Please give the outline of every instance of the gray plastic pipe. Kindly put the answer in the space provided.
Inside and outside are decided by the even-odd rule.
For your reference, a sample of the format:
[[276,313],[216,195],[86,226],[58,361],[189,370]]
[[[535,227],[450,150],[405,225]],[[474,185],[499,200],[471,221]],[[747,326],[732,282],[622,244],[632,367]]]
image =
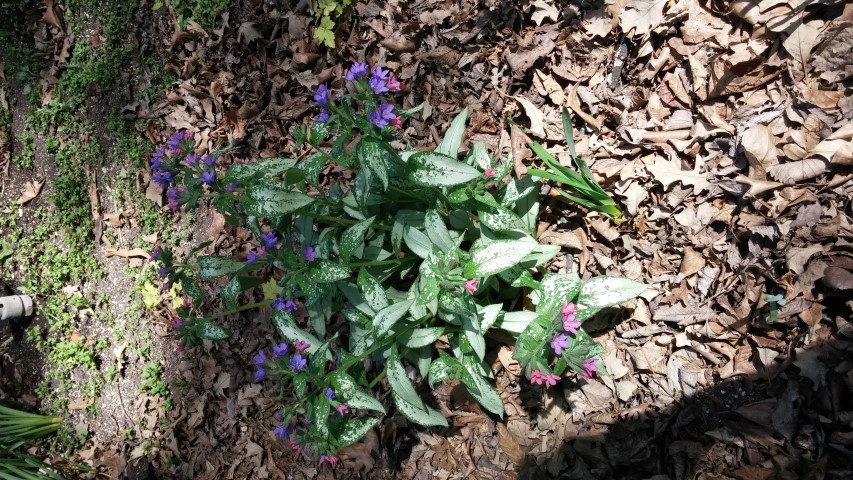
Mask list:
[[12,296],[0,297],[0,321],[7,321],[24,317],[28,317],[32,315],[33,311],[33,303],[31,298],[26,295],[14,295]]

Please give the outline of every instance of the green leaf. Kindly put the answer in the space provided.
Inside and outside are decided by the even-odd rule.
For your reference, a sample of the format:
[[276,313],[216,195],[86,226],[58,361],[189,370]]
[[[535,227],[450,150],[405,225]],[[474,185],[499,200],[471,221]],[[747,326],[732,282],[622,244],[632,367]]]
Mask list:
[[335,371],[330,375],[329,380],[332,387],[336,395],[346,402],[354,409],[369,409],[385,413],[385,408],[379,401],[359,388],[354,378],[345,372]]
[[395,346],[391,352],[386,365],[387,378],[392,390],[392,398],[401,414],[411,421],[424,426],[448,426],[447,420],[437,411],[427,405],[417,394],[406,374]]
[[476,142],[472,147],[468,155],[468,159],[467,163],[472,163],[478,166],[482,170],[484,171],[492,167],[493,163],[487,151],[486,144],[483,142]]
[[412,331],[405,343],[406,346],[410,348],[417,348],[429,346],[439,339],[445,332],[444,327],[431,327],[429,328],[419,328]]
[[529,233],[527,224],[521,218],[511,211],[503,207],[492,207],[491,209],[478,212],[478,216],[483,224],[492,230],[498,232],[518,231],[522,232]]
[[364,239],[365,235],[374,221],[375,216],[373,216],[347,228],[343,233],[339,244],[341,257],[344,262],[348,262],[353,253],[364,244]]
[[349,278],[351,275],[350,269],[334,261],[322,258],[316,258],[310,265],[308,269],[308,276],[317,283],[330,283]]
[[386,364],[386,375],[393,391],[408,403],[415,405],[423,404],[423,401],[417,393],[411,383],[406,373],[399,356],[396,346],[393,346],[389,357]]
[[289,191],[288,187],[263,183],[251,188],[247,194],[247,201],[243,203],[243,207],[247,214],[251,216],[270,218],[274,218],[291,213],[314,202],[314,198],[301,193]]
[[467,106],[455,117],[451,124],[442,141],[435,150],[436,153],[443,154],[456,159],[462,141],[466,126],[468,111]]
[[432,243],[436,245],[443,252],[448,252],[454,249],[455,245],[445,224],[440,214],[434,209],[428,209],[425,214],[424,223],[425,229],[428,236]]
[[378,335],[383,336],[393,327],[395,323],[404,317],[407,313],[409,309],[414,303],[415,299],[408,299],[393,304],[379,311],[373,319],[373,325]]
[[337,438],[337,446],[341,448],[349,446],[357,442],[367,434],[378,422],[378,418],[372,417],[349,418],[343,430]]
[[328,419],[331,409],[330,401],[323,395],[313,397],[314,402],[312,415],[312,427],[321,438],[327,438],[329,433],[329,424]]
[[471,259],[464,266],[463,270],[465,278],[476,278],[494,274],[512,267],[537,247],[538,243],[533,238],[525,237],[517,240],[498,240],[490,243],[477,245],[470,251]]
[[198,258],[199,272],[199,279],[206,281],[235,273],[243,268],[245,264],[229,257],[221,256],[202,256]]
[[[300,340],[307,342],[309,346],[307,350],[308,354],[314,354],[322,344],[320,340],[312,334],[298,327],[291,313],[284,310],[279,311],[273,308],[272,315],[272,322],[277,332],[284,339],[293,342]],[[331,353],[326,356],[331,360]]]
[[408,162],[409,176],[416,183],[423,186],[446,187],[463,184],[479,177],[481,173],[474,168],[449,156],[432,152],[418,152],[410,157]]
[[358,286],[365,300],[373,311],[380,311],[388,306],[388,300],[385,291],[382,286],[366,269],[362,267],[359,272],[357,279]]
[[503,419],[504,409],[504,404],[502,398],[493,385],[478,373],[473,359],[466,357],[462,362],[468,372],[468,381],[463,380],[471,395],[487,410],[498,415]]
[[307,387],[307,376],[305,372],[300,372],[294,375],[293,382],[295,394],[298,399],[304,398],[305,391]]
[[198,321],[196,325],[198,335],[202,338],[215,341],[224,340],[230,337],[231,333],[223,327],[209,320],[203,320]]
[[430,272],[429,275],[422,273],[420,277],[420,288],[417,299],[416,305],[422,306],[427,305],[436,300],[441,290],[439,279],[435,275]]
[[410,250],[418,256],[424,259],[428,258],[432,251],[432,243],[429,237],[413,226],[405,225],[403,231],[403,239]]
[[223,178],[223,183],[238,183],[245,186],[251,183],[251,180],[261,178],[269,178],[283,174],[296,164],[296,160],[287,158],[276,157],[263,159],[252,163],[236,163],[229,168]]
[[380,141],[372,138],[365,138],[360,142],[356,148],[356,154],[362,166],[366,167],[380,182],[384,192],[388,187],[388,176],[386,160],[387,153]]
[[474,352],[480,360],[483,360],[485,353],[485,340],[480,330],[480,325],[477,318],[469,312],[465,312],[468,314],[461,315],[464,334]]
[[225,302],[227,308],[232,309],[236,308],[236,298],[239,293],[259,285],[262,279],[258,277],[251,276],[235,275],[220,291],[219,295]]
[[315,40],[320,44],[325,45],[330,48],[335,48],[335,36],[333,31],[335,24],[333,20],[328,16],[324,16],[321,20],[321,23],[315,28],[314,35]]
[[536,312],[528,311],[516,311],[512,312],[505,312],[501,321],[496,325],[500,328],[516,336],[520,335],[536,317]]
[[[597,276],[583,283],[575,302],[587,308],[577,311],[579,321],[587,318],[602,308],[618,304],[636,297],[649,288],[647,285],[622,277]],[[581,314],[587,310],[591,310],[590,314]]]

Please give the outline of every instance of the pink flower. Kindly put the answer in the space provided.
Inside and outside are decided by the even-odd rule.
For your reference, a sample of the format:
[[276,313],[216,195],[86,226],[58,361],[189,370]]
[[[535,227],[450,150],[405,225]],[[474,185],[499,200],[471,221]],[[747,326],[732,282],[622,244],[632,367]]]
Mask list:
[[530,382],[534,384],[541,385],[544,383],[547,389],[557,384],[560,379],[560,376],[553,374],[543,374],[540,370],[536,369],[531,372],[530,377]]
[[534,384],[541,385],[545,378],[545,377],[540,370],[536,369],[534,369],[531,373],[529,377],[531,383]]
[[347,404],[341,404],[336,407],[336,408],[339,414],[343,416],[349,412],[349,408]]
[[398,129],[402,129],[402,118],[399,116],[395,116],[397,117],[391,120],[390,120],[389,124]]
[[577,330],[582,324],[578,321],[577,321],[575,316],[576,308],[575,304],[571,303],[567,303],[564,299],[563,307],[561,308],[561,312],[563,316],[562,323],[564,330],[573,334],[577,334]]
[[468,293],[472,295],[477,291],[478,287],[478,280],[476,279],[471,279],[464,282],[464,288]]
[[391,73],[386,81],[386,85],[385,83],[386,88],[390,91],[399,91],[400,89],[400,84],[399,82],[395,77],[393,73]]
[[332,455],[321,455],[319,461],[319,465],[324,465],[322,464],[327,463],[332,466],[336,465],[338,461],[339,461],[337,457]]
[[495,177],[496,173],[495,169],[491,168],[489,168],[484,171],[484,176],[487,178]]
[[310,347],[309,343],[302,340],[297,340],[295,343],[295,349],[300,353],[306,350]]
[[596,364],[596,359],[591,358],[584,361],[582,367],[585,371],[581,375],[586,379],[590,379],[594,374],[598,372]]
[[560,379],[560,376],[559,376],[555,374],[546,374],[543,379],[545,383],[546,388],[549,388],[556,385]]
[[290,442],[291,448],[298,453],[302,454],[304,447],[299,444],[293,439],[291,437]]

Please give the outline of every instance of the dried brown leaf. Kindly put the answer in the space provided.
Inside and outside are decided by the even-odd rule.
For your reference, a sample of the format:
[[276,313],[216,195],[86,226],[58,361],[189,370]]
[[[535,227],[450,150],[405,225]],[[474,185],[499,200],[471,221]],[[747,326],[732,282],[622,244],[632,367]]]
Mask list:
[[828,162],[822,159],[812,158],[809,159],[781,164],[770,168],[768,172],[774,179],[786,184],[795,184],[798,182],[816,177],[828,171],[830,166]]
[[747,129],[743,134],[740,142],[751,168],[750,177],[759,180],[766,180],[767,171],[778,164],[778,150],[776,146],[777,139],[772,132],[767,126],[759,124]]
[[800,63],[805,65],[809,59],[812,50],[817,43],[820,29],[824,22],[817,20],[800,23],[790,35],[784,40],[783,45],[786,50],[794,59]]
[[126,258],[136,257],[147,258],[149,257],[149,252],[140,248],[135,248],[130,250],[124,249],[120,249],[106,248],[104,254],[106,258],[109,258],[115,256]]
[[526,456],[523,448],[521,447],[520,442],[516,441],[503,423],[499,422],[495,424],[497,432],[499,445],[501,449],[514,464],[521,465],[524,461]]
[[23,189],[20,197],[16,201],[17,204],[21,206],[29,202],[38,196],[45,182],[44,180],[40,181],[34,181],[26,182]]
[[684,255],[679,270],[686,278],[700,271],[705,266],[706,261],[703,255],[689,247],[684,247]]
[[638,36],[646,34],[664,18],[663,12],[665,5],[669,2],[666,0],[628,0],[624,10],[620,16],[619,21],[622,31],[627,33],[634,28],[633,36]]
[[700,173],[700,162],[696,161],[696,165],[692,171],[686,171],[682,170],[680,161],[677,157],[667,160],[660,156],[657,156],[654,164],[645,167],[652,175],[655,179],[662,183],[666,190],[671,184],[679,181],[686,186],[692,185],[694,194],[698,195],[702,191],[708,188],[710,184],[705,173]]

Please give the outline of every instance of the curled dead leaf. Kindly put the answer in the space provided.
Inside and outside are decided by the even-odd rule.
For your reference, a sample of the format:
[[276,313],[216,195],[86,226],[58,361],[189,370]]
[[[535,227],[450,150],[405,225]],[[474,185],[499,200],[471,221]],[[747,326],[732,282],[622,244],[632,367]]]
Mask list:
[[21,206],[29,202],[38,196],[45,182],[44,180],[40,181],[34,181],[26,182],[24,188],[20,197],[16,201],[17,204]]
[[828,171],[830,166],[828,162],[822,159],[813,158],[809,159],[781,164],[773,167],[769,169],[770,176],[779,181],[788,184],[795,184],[798,182],[816,177]]

